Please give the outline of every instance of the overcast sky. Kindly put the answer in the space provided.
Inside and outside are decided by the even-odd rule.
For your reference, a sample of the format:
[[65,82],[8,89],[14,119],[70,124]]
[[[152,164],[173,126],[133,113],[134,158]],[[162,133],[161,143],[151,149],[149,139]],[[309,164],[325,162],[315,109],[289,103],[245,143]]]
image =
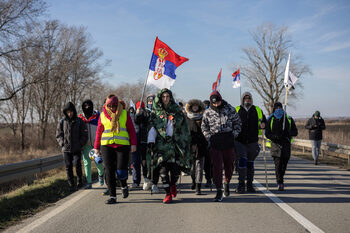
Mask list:
[[[242,1],[231,0],[169,1],[137,0],[133,1],[73,0],[49,0],[48,5],[50,19],[57,19],[68,25],[85,26],[93,39],[94,45],[102,50],[104,54],[103,59],[110,59],[112,64],[105,69],[112,75],[107,81],[116,86],[123,82],[135,82],[146,77],[156,35],[180,55],[191,59],[176,70],[177,78],[172,89],[178,97],[187,100],[193,98],[208,99],[212,85],[221,67],[222,75],[221,91],[223,98],[233,105],[239,104],[239,89],[232,89],[232,74],[234,67],[245,63],[242,47],[255,46],[249,33],[265,22],[288,27],[294,44],[291,56],[301,56],[305,64],[309,65],[313,75],[301,78],[304,86],[303,94],[293,107],[288,107],[288,113],[294,117],[309,116],[317,109],[324,116],[350,116],[350,1],[301,0],[291,1],[272,0]],[[242,92],[251,90],[247,82],[242,77]],[[262,100],[253,92],[255,104],[262,106]]]

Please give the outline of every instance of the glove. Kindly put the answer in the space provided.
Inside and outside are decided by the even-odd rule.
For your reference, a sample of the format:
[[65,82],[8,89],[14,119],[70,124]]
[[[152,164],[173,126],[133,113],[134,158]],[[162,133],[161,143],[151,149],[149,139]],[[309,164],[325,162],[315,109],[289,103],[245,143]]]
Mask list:
[[148,148],[149,149],[153,151],[155,147],[155,143],[151,142],[150,144],[149,142],[147,146]]

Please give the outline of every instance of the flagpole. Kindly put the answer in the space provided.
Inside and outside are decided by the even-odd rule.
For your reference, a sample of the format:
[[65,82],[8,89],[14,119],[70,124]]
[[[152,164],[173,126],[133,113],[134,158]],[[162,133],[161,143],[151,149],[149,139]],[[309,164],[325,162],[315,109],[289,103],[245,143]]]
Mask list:
[[141,97],[140,99],[140,103],[139,108],[141,107],[143,100],[142,102],[144,94],[146,87],[149,74],[150,70],[149,72],[149,68],[148,70],[145,82],[144,83],[144,84]]
[[286,91],[285,96],[284,111],[283,124],[283,129],[282,127],[283,131],[285,129],[285,125],[286,111],[287,103],[288,89],[289,88],[285,87]]

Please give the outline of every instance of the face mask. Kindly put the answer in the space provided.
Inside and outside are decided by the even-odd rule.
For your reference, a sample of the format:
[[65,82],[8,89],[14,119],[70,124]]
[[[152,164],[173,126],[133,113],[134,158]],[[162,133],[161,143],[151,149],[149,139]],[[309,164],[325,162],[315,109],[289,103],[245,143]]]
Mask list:
[[148,109],[152,109],[152,104],[148,104],[146,105]]
[[282,117],[284,113],[283,109],[279,109],[281,108],[277,109],[276,109],[274,113],[274,116],[278,119],[282,118]]
[[250,102],[244,102],[244,106],[246,107],[250,107],[251,106]]

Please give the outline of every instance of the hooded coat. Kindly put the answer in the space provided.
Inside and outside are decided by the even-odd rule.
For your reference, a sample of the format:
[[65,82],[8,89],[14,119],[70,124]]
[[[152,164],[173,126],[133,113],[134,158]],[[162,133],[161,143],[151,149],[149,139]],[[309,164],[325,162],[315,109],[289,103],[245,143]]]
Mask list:
[[[204,111],[205,111],[205,106],[203,102],[199,100],[195,99],[192,99],[186,104],[185,109],[187,114],[187,118],[191,136],[191,149],[196,145],[198,149],[198,151],[191,151],[194,159],[198,159],[207,155],[207,142],[202,132],[201,127],[201,123]],[[199,108],[197,112],[193,112],[192,107],[193,105],[197,105]]]
[[[242,123],[242,126],[241,131],[238,136],[237,139],[240,143],[246,144],[258,142],[259,126],[259,120],[257,111],[255,105],[253,105],[253,99],[251,93],[247,92],[244,92],[241,98],[241,103],[240,108],[238,112],[239,115]],[[249,96],[251,99],[251,103],[252,105],[248,108],[245,107],[243,101],[245,96]],[[263,114],[261,123],[266,123],[266,118],[264,114]]]
[[[148,150],[147,157],[148,169],[156,167],[163,162],[176,162],[180,166],[182,170],[186,170],[190,169],[190,147],[189,149],[190,141],[190,134],[186,118],[181,109],[175,102],[171,91],[165,88],[164,87],[157,95],[154,100],[152,110],[149,121],[149,129],[155,128],[156,133],[155,146],[153,150],[153,157]],[[167,107],[163,107],[161,97],[166,91],[170,96],[170,101]],[[167,126],[170,122],[173,126],[173,132],[172,136],[168,136],[167,130]]]
[[[58,143],[62,148],[62,152],[76,153],[80,153],[83,147],[86,143],[88,139],[88,132],[85,124],[83,120],[77,117],[77,112],[75,107],[72,102],[68,102],[63,110],[64,118],[60,122],[57,127],[56,132],[56,139]],[[73,117],[71,118],[68,117],[67,112],[69,110],[73,112]]]
[[305,128],[309,130],[309,140],[322,140],[323,138],[322,131],[326,129],[325,123],[322,117],[318,117],[318,119],[317,120],[314,116],[316,115],[313,115],[307,122],[305,126]]

